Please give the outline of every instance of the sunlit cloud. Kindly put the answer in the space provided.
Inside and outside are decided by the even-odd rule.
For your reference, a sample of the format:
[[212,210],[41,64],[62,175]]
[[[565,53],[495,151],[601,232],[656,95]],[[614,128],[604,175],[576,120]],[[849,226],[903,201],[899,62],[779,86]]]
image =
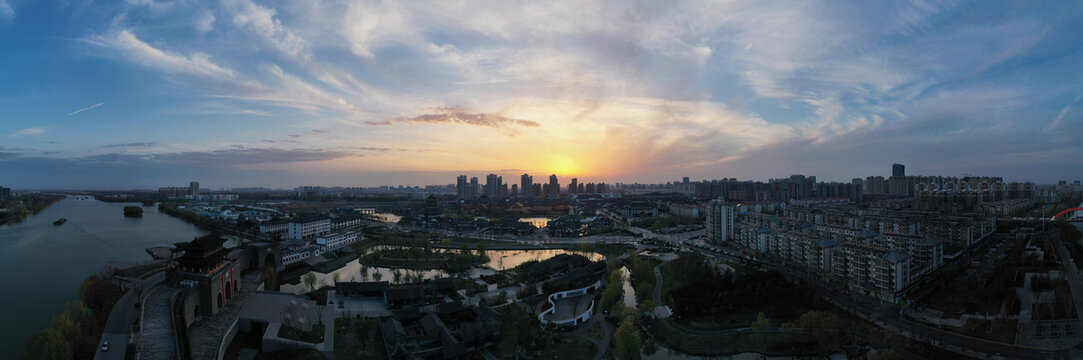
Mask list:
[[[132,167],[166,162],[181,160],[216,168],[257,170],[264,174],[308,173],[316,183],[325,174],[395,173],[405,182],[456,172],[525,172],[632,181],[664,181],[675,176],[765,178],[804,172],[837,181],[867,175],[892,161],[955,175],[987,171],[1011,174],[1010,164],[1054,164],[1066,154],[1083,150],[1076,139],[1081,128],[1077,102],[1083,86],[1064,79],[1083,70],[1077,27],[1083,5],[1072,3],[1022,8],[997,2],[978,4],[963,1],[901,2],[888,7],[840,2],[725,2],[686,0],[668,2],[548,1],[504,3],[339,0],[297,3],[244,0],[191,2],[131,2],[101,5],[100,13],[82,13],[65,29],[40,28],[44,34],[82,39],[80,49],[50,48],[115,80],[71,84],[71,79],[53,78],[15,85],[29,89],[36,83],[54,83],[76,88],[102,87],[104,95],[119,91],[132,101],[110,101],[109,129],[83,124],[50,125],[33,122],[71,99],[47,101],[53,106],[13,104],[21,120],[6,123],[10,141],[24,147],[49,127],[48,137],[64,143],[47,145],[57,158],[83,158],[114,150]],[[56,15],[80,11],[60,2],[48,5]],[[1046,178],[1069,167],[1049,167],[1029,174]],[[152,145],[123,147],[133,138]],[[983,158],[1002,167],[975,165]]]

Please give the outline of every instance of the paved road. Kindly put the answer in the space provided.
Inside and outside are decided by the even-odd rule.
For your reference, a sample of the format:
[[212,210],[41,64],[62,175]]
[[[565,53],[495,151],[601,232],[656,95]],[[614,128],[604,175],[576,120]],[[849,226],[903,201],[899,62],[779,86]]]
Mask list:
[[[111,310],[98,347],[107,340],[110,344],[109,351],[105,352],[98,350],[95,354],[94,360],[124,360],[126,346],[132,329],[132,325],[138,322],[141,315],[141,309],[134,306],[140,296],[133,291],[128,291],[118,301]],[[162,273],[153,275],[142,282],[142,288],[146,289],[152,287],[164,280],[166,274]]]
[[98,350],[95,354],[94,360],[123,360],[125,356],[125,349],[129,336],[132,324],[138,321],[139,317],[139,313],[138,309],[134,309],[134,305],[138,297],[133,291],[129,291],[119,299],[117,303],[111,311],[104,330],[99,346],[107,340],[110,344],[109,351],[105,352]]

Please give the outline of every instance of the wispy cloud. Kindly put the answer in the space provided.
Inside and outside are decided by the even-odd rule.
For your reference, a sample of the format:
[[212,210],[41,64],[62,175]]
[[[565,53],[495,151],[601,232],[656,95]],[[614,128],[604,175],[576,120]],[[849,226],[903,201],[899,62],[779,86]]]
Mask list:
[[16,131],[9,136],[16,137],[31,136],[43,134],[46,130],[45,128],[36,127],[32,128],[28,128]]
[[153,142],[132,142],[134,143],[112,144],[102,145],[101,148],[120,148],[141,147],[151,147],[156,144]]
[[542,125],[534,121],[509,118],[498,114],[478,113],[469,113],[454,111],[450,112],[437,114],[425,114],[413,117],[401,117],[379,121],[368,121],[367,123],[371,125],[385,126],[389,125],[418,123],[431,124],[449,123],[494,128],[499,130],[504,134],[513,136],[519,134],[516,128],[525,127],[538,127]]
[[6,0],[0,0],[0,18],[11,18],[15,16],[15,13],[13,9],[10,5]]
[[68,113],[67,116],[71,116],[79,113],[99,107],[105,104],[103,103],[98,103],[93,105],[73,111]]

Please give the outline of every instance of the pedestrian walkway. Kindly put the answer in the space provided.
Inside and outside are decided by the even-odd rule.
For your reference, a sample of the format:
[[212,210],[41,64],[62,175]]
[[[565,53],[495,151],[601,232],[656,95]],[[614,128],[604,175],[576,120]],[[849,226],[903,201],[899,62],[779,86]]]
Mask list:
[[258,283],[258,273],[254,273],[243,276],[241,285],[238,292],[213,316],[204,316],[189,327],[187,331],[188,335],[190,354],[193,359],[216,359],[218,349],[223,339],[243,309],[251,298]]
[[140,360],[166,360],[177,359],[176,336],[174,331],[173,320],[170,304],[170,297],[178,289],[170,287],[162,286],[152,290],[144,305],[145,309],[143,325],[137,347]]

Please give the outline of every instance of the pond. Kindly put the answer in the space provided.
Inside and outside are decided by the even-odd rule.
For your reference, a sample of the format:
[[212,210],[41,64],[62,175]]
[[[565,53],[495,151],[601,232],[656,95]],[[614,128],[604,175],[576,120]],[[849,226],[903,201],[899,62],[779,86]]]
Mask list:
[[382,222],[393,223],[397,223],[401,220],[401,216],[389,213],[375,213],[371,214]]
[[547,226],[548,222],[552,220],[551,218],[543,217],[526,217],[524,218],[520,218],[519,221],[529,223],[537,228],[543,228]]
[[642,359],[649,360],[661,360],[665,359],[686,360],[704,360],[708,359],[719,360],[792,360],[815,359],[824,359],[823,357],[807,356],[767,356],[757,353],[750,352],[742,353],[726,356],[700,356],[681,353],[675,350],[659,345],[658,345],[655,352],[649,354],[641,353]]
[[[351,261],[341,268],[326,274],[310,272],[316,276],[318,284],[317,288],[333,285],[335,273],[339,275],[339,281],[388,281],[394,284],[451,276],[444,270],[421,270],[397,269],[382,267],[364,266],[358,261]],[[496,272],[493,270],[511,269],[525,262],[533,260],[543,261],[559,254],[568,254],[572,252],[564,249],[546,249],[542,250],[492,250],[486,251],[491,260],[482,267],[474,267],[470,273],[471,278]],[[280,291],[301,294],[308,290],[304,282],[296,284],[282,284]],[[582,255],[593,261],[605,259],[603,255],[596,253],[573,252],[576,254]],[[366,254],[371,252],[396,247],[380,245],[366,249]],[[447,251],[456,252],[459,250],[445,249],[434,249],[434,251]],[[365,273],[362,272],[362,267],[366,268]]]

